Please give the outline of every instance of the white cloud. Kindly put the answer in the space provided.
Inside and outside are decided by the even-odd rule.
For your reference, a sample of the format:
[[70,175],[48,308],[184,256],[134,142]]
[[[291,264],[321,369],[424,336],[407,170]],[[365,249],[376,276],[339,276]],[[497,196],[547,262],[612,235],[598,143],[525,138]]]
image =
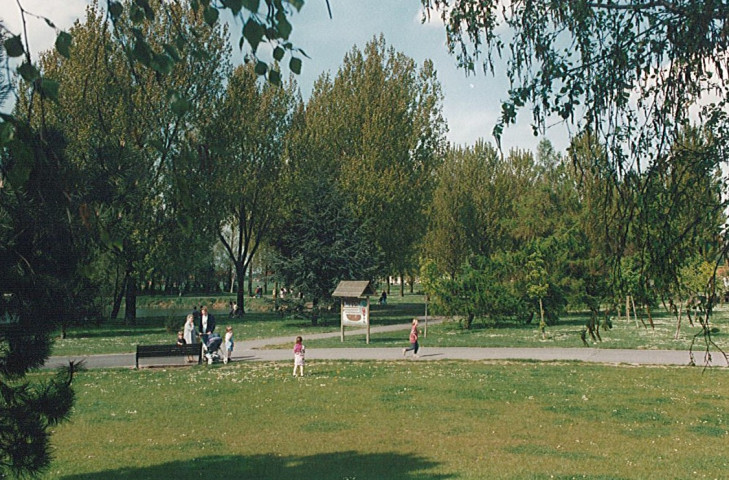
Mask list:
[[21,0],[20,3],[25,11],[25,29],[20,9],[16,0],[0,0],[0,9],[2,22],[9,31],[17,35],[27,31],[29,47],[35,59],[39,53],[53,47],[57,34],[56,30],[47,24],[45,19],[49,20],[57,29],[67,31],[79,17],[83,16],[88,0],[65,0],[61,1],[41,0]]
[[491,130],[496,121],[497,117],[491,112],[487,110],[475,108],[467,110],[461,107],[443,109],[448,122],[449,127],[448,138],[451,143],[458,145],[470,145],[480,138],[490,142],[494,143]]

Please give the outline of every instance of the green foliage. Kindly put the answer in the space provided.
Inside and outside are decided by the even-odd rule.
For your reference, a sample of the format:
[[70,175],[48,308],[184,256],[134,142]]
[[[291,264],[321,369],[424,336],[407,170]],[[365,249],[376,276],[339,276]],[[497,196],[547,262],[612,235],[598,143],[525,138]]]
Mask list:
[[211,122],[205,125],[203,131],[209,162],[206,178],[208,186],[215,191],[214,197],[200,207],[223,246],[228,260],[234,267],[239,280],[237,303],[243,307],[246,300],[244,278],[259,248],[269,237],[271,230],[279,220],[287,196],[280,191],[286,180],[286,139],[293,120],[293,112],[297,105],[296,85],[293,81],[279,87],[259,81],[258,69],[259,64],[236,67],[228,79],[226,91],[217,104]]
[[[215,74],[222,46],[217,8],[207,2],[202,16],[207,26],[194,18],[200,4],[138,0],[122,2],[107,1],[111,29],[96,3],[90,6],[85,24],[77,23],[71,33],[57,32],[54,52],[43,55],[40,67],[31,61],[26,32],[2,40],[2,52],[13,58],[26,56],[16,69],[22,81],[14,116],[4,116],[0,128],[0,232],[2,239],[0,250],[0,315],[13,320],[0,331],[0,374],[2,378],[0,474],[33,475],[48,465],[48,429],[67,415],[73,402],[72,367],[63,378],[37,390],[20,380],[28,369],[41,365],[50,351],[50,334],[57,325],[67,326],[76,316],[87,316],[90,285],[81,286],[80,269],[88,238],[77,226],[97,232],[100,245],[124,267],[127,296],[127,314],[134,320],[134,296],[138,272],[144,268],[145,256],[155,257],[155,247],[172,241],[163,235],[179,232],[177,218],[183,226],[184,202],[176,201],[178,166],[171,156],[187,150],[183,141],[193,108],[198,119],[207,115],[199,106],[211,103],[205,94],[218,92],[197,82],[193,88],[188,79],[219,87],[223,82]],[[286,52],[296,51],[288,41],[292,29],[283,2],[267,0],[268,13],[260,16],[268,42],[279,42]],[[0,102],[11,88],[8,80],[0,76]],[[224,5],[239,16],[244,2],[229,1]],[[277,72],[269,73],[270,81],[280,83]],[[28,13],[18,4],[23,23]],[[253,2],[245,2],[246,7],[258,7]],[[60,134],[46,127],[54,124]],[[211,70],[194,68],[204,64]],[[57,28],[47,18],[47,26]],[[248,14],[258,17],[257,9]]]
[[[580,296],[582,271],[575,267],[586,255],[584,237],[576,226],[579,220],[580,204],[574,182],[561,158],[554,153],[549,144],[541,144],[538,159],[526,152],[512,151],[507,158],[502,158],[495,149],[481,141],[473,147],[451,149],[447,159],[436,174],[437,184],[429,215],[431,222],[426,238],[425,249],[436,270],[453,278],[461,277],[463,264],[472,255],[493,259],[509,259],[505,264],[504,281],[510,283],[515,298],[520,298],[511,314],[524,318],[523,308],[539,314],[543,310],[550,324],[555,324],[568,299]],[[528,260],[536,251],[541,258]]]
[[70,58],[70,51],[72,43],[72,38],[70,34],[66,32],[60,32],[57,37],[55,43],[55,47],[59,54],[66,58]]
[[547,294],[549,287],[544,260],[541,253],[537,250],[530,255],[525,266],[527,287],[527,294],[531,297],[538,299],[543,299]]
[[[502,117],[494,131],[500,136],[504,126],[514,122],[519,109],[531,105],[536,128],[544,129],[547,117],[556,115],[600,135],[610,147],[613,165],[619,169],[630,169],[621,141],[631,141],[633,159],[646,160],[643,155],[673,139],[676,131],[688,122],[689,106],[710,92],[726,99],[726,84],[716,72],[726,69],[726,55],[715,53],[726,51],[728,41],[725,34],[729,9],[723,2],[699,0],[687,1],[678,8],[668,4],[645,4],[641,2],[554,2],[547,0],[521,3],[502,9],[498,2],[423,0],[422,5],[439,10],[445,22],[450,48],[464,69],[473,71],[481,59],[485,71],[493,71],[493,60],[505,51],[510,53],[507,74],[513,85],[502,107]],[[710,110],[721,110],[724,101],[712,104]],[[670,70],[665,67],[667,59],[674,62]],[[631,94],[637,94],[638,102],[631,101]],[[508,31],[508,47],[502,38],[507,36]],[[686,88],[671,88],[680,84]]]
[[[93,287],[85,282],[78,268],[84,258],[83,241],[78,238],[78,225],[67,213],[75,207],[76,198],[67,193],[74,191],[75,173],[66,156],[64,137],[57,131],[36,132],[28,124],[14,121],[15,134],[0,152],[0,294],[0,433],[0,475],[25,475],[38,473],[49,466],[49,437],[53,426],[68,416],[73,402],[73,366],[60,372],[58,377],[44,385],[36,385],[24,378],[27,372],[42,365],[50,353],[53,331],[85,312],[90,304],[75,295],[86,288],[93,293]],[[12,173],[20,164],[23,174]]]
[[457,147],[449,149],[446,159],[440,166],[436,174],[436,184],[428,213],[429,225],[424,244],[425,255],[435,261],[441,271],[454,275],[470,255],[489,255],[501,242],[500,234],[502,230],[500,223],[511,215],[511,192],[504,194],[507,188],[502,182],[505,162],[500,159],[496,150],[484,142],[479,142],[472,147],[466,148]]
[[[723,146],[716,144],[717,139],[703,131],[687,128],[672,145],[670,153],[658,159],[651,170],[635,181],[642,185],[643,193],[635,196],[636,208],[640,221],[633,230],[637,261],[641,268],[642,282],[652,282],[659,295],[665,296],[682,288],[680,273],[681,268],[698,257],[715,264],[721,261],[722,253],[726,247],[720,235],[726,219],[725,181],[721,179],[721,172],[716,162],[723,156]],[[710,277],[706,277],[705,291],[709,290]]]
[[25,54],[25,50],[22,41],[21,37],[18,35],[12,36],[4,40],[3,45],[4,43],[5,50],[8,57],[19,57]]
[[273,240],[273,244],[278,252],[273,267],[283,286],[292,287],[295,292],[301,292],[316,302],[329,302],[334,289],[341,280],[373,280],[379,268],[378,257],[374,244],[367,236],[367,230],[347,208],[343,201],[343,197],[326,178],[315,177],[306,186],[309,196],[303,198],[288,211]]
[[[620,258],[634,256],[641,286],[632,292],[648,303],[655,288],[662,297],[679,288],[678,269],[698,246],[706,259],[719,263],[727,248],[726,238],[717,234],[725,214],[726,175],[719,172],[724,157],[717,145],[726,145],[729,119],[726,114],[728,84],[720,73],[727,70],[727,25],[729,9],[724,2],[693,0],[679,4],[634,2],[555,2],[547,0],[515,3],[503,9],[499,2],[423,0],[423,5],[441,13],[446,26],[449,48],[464,69],[472,72],[481,61],[485,71],[494,72],[494,60],[507,53],[506,65],[511,87],[494,131],[498,142],[505,126],[515,122],[519,110],[531,107],[535,133],[546,130],[547,119],[557,115],[575,128],[571,157],[577,168],[578,178],[588,190],[581,223],[585,225],[591,256],[579,261],[589,276],[585,278],[585,300],[595,306],[609,289],[621,290]],[[694,127],[694,111],[701,110],[699,127]],[[610,278],[610,285],[600,285],[599,276]]]
[[418,252],[427,223],[425,213],[433,187],[433,173],[441,161],[445,146],[445,122],[442,116],[442,91],[431,61],[418,66],[413,59],[387,46],[384,37],[378,37],[368,42],[362,51],[355,47],[345,56],[342,66],[333,78],[323,74],[319,79],[305,110],[305,124],[291,149],[295,161],[301,164],[322,163],[324,167],[316,170],[334,178],[347,206],[367,229],[367,235],[382,254],[383,268],[379,275],[403,275],[417,271]]
[[[40,61],[45,73],[64,80],[58,103],[44,110],[45,119],[34,118],[32,98],[19,104],[18,112],[28,114],[38,123],[54,124],[68,139],[69,158],[78,169],[79,181],[75,194],[79,196],[79,217],[99,246],[88,268],[116,300],[114,316],[125,289],[129,302],[125,311],[129,321],[134,322],[133,296],[137,285],[145,277],[154,277],[161,271],[172,277],[169,283],[185,281],[196,269],[200,256],[210,251],[211,240],[201,241],[206,225],[192,226],[191,218],[209,198],[206,191],[195,187],[195,179],[204,173],[198,157],[200,137],[197,133],[209,116],[226,70],[229,51],[220,29],[211,29],[180,7],[170,7],[169,15],[155,16],[152,24],[145,15],[142,28],[125,17],[117,19],[115,33],[133,36],[154,35],[155,47],[170,53],[164,58],[151,53],[150,61],[158,63],[159,75],[128,64],[123,47],[109,34],[104,13],[90,7],[85,20],[73,26],[74,54],[68,59],[56,52],[47,52]],[[198,33],[178,48],[176,38],[180,34],[190,35]],[[179,249],[179,241],[186,238],[187,249]],[[141,4],[138,11],[144,16],[147,9]],[[193,91],[194,95],[179,93]]]
[[[680,272],[681,284],[685,290],[684,296],[689,298],[697,295],[707,297],[711,296],[714,292],[712,292],[716,277],[715,265],[699,257],[694,257],[686,261]],[[718,294],[724,289],[720,286]]]
[[50,435],[60,422],[67,420],[75,399],[74,392],[71,385],[74,374],[74,365],[70,368],[59,371],[55,377],[46,381],[27,382],[9,381],[5,378],[0,384],[0,456],[0,473],[20,478],[30,475],[37,475],[49,467],[51,462]]
[[500,255],[489,258],[480,256],[473,256],[453,278],[441,277],[432,282],[432,299],[436,314],[455,315],[464,317],[465,328],[469,330],[475,317],[489,317],[496,322],[503,318],[526,318],[527,307],[522,300],[523,295],[516,289],[513,280],[516,273],[514,259],[508,255]]

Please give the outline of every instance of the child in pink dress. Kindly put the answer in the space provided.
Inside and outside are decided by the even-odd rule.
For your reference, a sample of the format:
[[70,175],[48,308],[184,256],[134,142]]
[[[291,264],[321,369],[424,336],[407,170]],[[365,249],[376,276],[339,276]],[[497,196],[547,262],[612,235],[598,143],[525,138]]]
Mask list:
[[299,367],[300,375],[302,378],[304,375],[305,353],[305,348],[302,343],[302,336],[297,336],[293,351],[294,355],[294,363],[293,376],[296,376],[297,367]]

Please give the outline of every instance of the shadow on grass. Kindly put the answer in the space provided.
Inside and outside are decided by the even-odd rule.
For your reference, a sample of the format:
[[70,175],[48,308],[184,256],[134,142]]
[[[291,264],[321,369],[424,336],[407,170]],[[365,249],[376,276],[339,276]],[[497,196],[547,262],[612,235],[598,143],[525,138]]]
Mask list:
[[253,456],[218,456],[195,458],[188,461],[178,461],[147,467],[136,468],[132,467],[87,474],[65,476],[63,480],[106,480],[110,478],[125,480],[162,479],[172,479],[179,480],[207,478],[252,479],[280,479],[293,478],[327,480],[403,479],[408,480],[437,480],[453,478],[452,475],[428,473],[439,464],[423,457],[408,454],[390,453],[360,453],[352,451],[346,451],[300,457],[296,456],[259,455]]

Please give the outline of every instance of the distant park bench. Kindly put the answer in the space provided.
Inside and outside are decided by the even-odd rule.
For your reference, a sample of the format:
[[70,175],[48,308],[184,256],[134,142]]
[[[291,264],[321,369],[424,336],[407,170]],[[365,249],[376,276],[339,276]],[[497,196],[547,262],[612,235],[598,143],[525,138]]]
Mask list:
[[197,363],[200,364],[202,360],[202,343],[201,343],[179,345],[175,344],[155,345],[137,345],[135,362],[137,370],[139,367],[139,359],[142,358],[164,357],[193,356],[197,356]]

